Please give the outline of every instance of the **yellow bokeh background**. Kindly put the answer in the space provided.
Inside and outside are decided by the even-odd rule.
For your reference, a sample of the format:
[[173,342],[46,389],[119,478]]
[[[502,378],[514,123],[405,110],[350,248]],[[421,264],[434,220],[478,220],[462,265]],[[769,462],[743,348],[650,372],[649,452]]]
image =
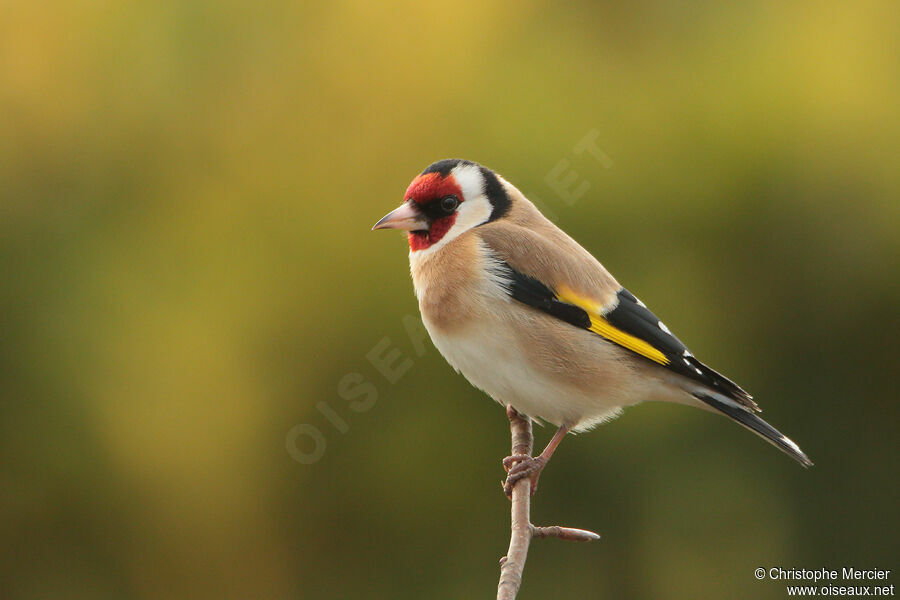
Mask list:
[[[457,156],[482,162],[515,183],[641,297],[704,360],[753,392],[771,422],[796,440],[817,464],[809,472],[722,418],[676,406],[645,404],[591,433],[566,439],[542,479],[533,520],[596,529],[604,539],[587,546],[540,540],[533,545],[520,598],[782,598],[785,583],[753,578],[759,566],[894,568],[897,563],[897,323],[900,220],[898,6],[895,2],[606,3],[458,2],[453,3],[22,2],[0,4],[0,515],[0,594],[5,598],[491,598],[508,538],[508,505],[499,488],[509,435],[503,410],[452,372],[430,343],[418,347],[406,317],[417,315],[402,236],[368,229],[400,200],[409,181],[432,161]],[[374,348],[398,352],[410,369],[393,383],[368,359]],[[370,385],[375,404],[359,410],[338,387],[349,374]],[[551,175],[561,169],[589,187],[574,203],[558,191]],[[592,135],[605,160],[574,149]]]

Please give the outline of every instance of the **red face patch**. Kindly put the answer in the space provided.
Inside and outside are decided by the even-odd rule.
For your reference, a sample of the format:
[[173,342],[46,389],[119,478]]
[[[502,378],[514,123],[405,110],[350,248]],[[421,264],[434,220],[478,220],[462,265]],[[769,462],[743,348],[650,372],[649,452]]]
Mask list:
[[462,191],[452,174],[445,177],[436,172],[419,176],[414,179],[406,191],[404,198],[407,200],[412,200],[419,204],[424,204],[436,199],[450,195],[454,195],[461,200],[463,200]]
[[[452,174],[444,177],[439,173],[434,172],[416,177],[409,186],[404,196],[407,201],[411,200],[420,205],[424,205],[448,196],[456,196],[461,202],[463,198],[462,191]],[[441,240],[452,227],[458,215],[454,214],[436,219],[432,222],[429,231],[408,232],[409,245],[412,251],[427,249]]]
[[411,250],[416,251],[426,249],[441,240],[444,236],[452,227],[456,220],[457,215],[455,214],[435,220],[432,224],[429,232],[408,232],[408,239]]

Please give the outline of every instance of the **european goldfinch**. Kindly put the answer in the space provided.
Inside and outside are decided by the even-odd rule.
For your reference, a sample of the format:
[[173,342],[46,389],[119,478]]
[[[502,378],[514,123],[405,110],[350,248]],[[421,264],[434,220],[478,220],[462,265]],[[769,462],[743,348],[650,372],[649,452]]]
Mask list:
[[449,159],[433,163],[410,183],[401,206],[380,220],[372,229],[399,229],[408,231],[411,272],[423,322],[435,346],[455,370],[498,402],[529,417],[551,423],[559,429],[539,457],[512,456],[503,462],[509,472],[506,489],[523,477],[531,478],[533,493],[541,470],[567,432],[585,431],[620,414],[622,408],[648,400],[676,402],[723,413],[773,444],[806,467],[813,464],[795,443],[756,415],[760,409],[747,391],[699,361],[645,305],[619,283],[589,252],[546,218],[519,190],[488,168],[467,160]]

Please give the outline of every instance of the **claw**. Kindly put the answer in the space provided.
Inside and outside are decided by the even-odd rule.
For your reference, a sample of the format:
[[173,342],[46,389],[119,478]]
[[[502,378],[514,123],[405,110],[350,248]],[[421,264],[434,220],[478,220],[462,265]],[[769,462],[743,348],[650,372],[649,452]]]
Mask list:
[[519,463],[526,461],[531,458],[530,455],[524,454],[515,454],[507,457],[503,459],[502,463],[505,470],[508,473],[513,467]]
[[508,469],[508,475],[504,485],[504,492],[511,500],[513,488],[518,481],[526,478],[530,480],[531,486],[531,495],[534,495],[537,489],[539,476],[548,461],[541,457],[533,457],[519,458],[523,455],[515,455],[503,460],[505,468],[508,460],[511,465],[513,462],[518,463]]

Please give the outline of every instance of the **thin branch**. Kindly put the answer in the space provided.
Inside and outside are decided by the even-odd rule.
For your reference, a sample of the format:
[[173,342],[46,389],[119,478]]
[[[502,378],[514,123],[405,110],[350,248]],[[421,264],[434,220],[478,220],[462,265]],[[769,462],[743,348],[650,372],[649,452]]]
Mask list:
[[[589,531],[558,526],[544,527],[535,527],[530,521],[531,481],[524,477],[513,485],[511,499],[511,534],[508,552],[501,562],[501,571],[497,596],[497,600],[515,600],[521,585],[524,568],[531,538],[555,537],[572,541],[592,541],[601,538],[597,534]],[[531,419],[518,414],[512,407],[507,407],[507,413],[510,423],[512,443],[512,455],[531,455],[533,448],[533,437]]]
[[[497,600],[511,600],[515,598],[521,585],[523,571],[532,534],[530,519],[531,482],[524,477],[513,486],[511,498],[511,534],[508,552],[502,564],[497,596]],[[512,407],[507,407],[507,414],[509,418],[512,442],[512,454],[532,455],[533,439],[532,426],[530,418],[520,416]]]
[[541,527],[532,526],[531,538],[538,538],[555,537],[561,539],[570,541],[583,542],[595,541],[600,539],[599,535],[593,532],[587,530],[557,526]]

